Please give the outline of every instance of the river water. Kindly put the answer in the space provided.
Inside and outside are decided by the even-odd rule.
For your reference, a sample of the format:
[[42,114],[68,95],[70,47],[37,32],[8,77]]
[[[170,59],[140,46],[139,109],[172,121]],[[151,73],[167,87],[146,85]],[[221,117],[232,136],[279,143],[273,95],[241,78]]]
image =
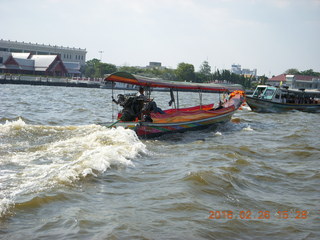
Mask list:
[[[260,114],[252,112],[247,106],[237,111],[230,122],[205,130],[172,135],[150,140],[139,140],[133,131],[121,128],[109,129],[100,124],[112,121],[112,114],[118,107],[111,104],[111,90],[96,89],[16,85],[0,85],[0,239],[320,239],[320,174],[319,170],[320,148],[320,115],[298,112],[279,114]],[[180,107],[198,105],[198,93],[180,93]],[[154,98],[160,107],[166,108],[169,97],[168,93],[154,92]],[[203,103],[217,101],[219,96],[206,94]]]

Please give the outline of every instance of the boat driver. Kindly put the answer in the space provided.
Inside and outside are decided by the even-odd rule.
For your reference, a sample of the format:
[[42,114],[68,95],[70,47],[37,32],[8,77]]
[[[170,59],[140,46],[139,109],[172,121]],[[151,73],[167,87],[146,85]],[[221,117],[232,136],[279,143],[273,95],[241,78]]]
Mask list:
[[141,111],[146,115],[150,115],[151,112],[163,114],[165,113],[161,108],[157,107],[157,105],[155,101],[152,100],[154,99],[148,99],[144,94],[144,88],[140,86],[139,88],[139,92],[137,93],[138,99],[139,100],[143,100],[145,104],[144,105],[143,109]]
[[149,101],[148,100],[146,96],[144,94],[144,88],[140,86],[138,91],[139,91],[137,94],[137,96],[139,100],[143,100],[145,102]]

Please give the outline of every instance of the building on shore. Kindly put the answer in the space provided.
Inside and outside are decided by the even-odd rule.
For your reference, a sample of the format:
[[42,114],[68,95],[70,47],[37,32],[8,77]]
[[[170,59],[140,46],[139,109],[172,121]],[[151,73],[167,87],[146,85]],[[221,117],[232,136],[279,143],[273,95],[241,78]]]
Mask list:
[[84,66],[86,61],[86,53],[87,53],[86,49],[65,47],[54,45],[49,45],[34,43],[30,43],[6,40],[0,39],[0,52],[23,53],[29,53],[33,55],[59,55],[61,60],[65,62],[76,62],[80,64],[80,66]]
[[162,68],[162,63],[160,62],[149,62],[149,65],[145,68],[156,69],[162,69],[163,67]]
[[80,68],[85,64],[86,56],[86,50],[82,49],[70,48],[39,44],[25,43],[24,42],[8,41],[1,39],[0,42],[0,73],[19,74],[26,74],[41,75],[65,77],[65,76],[74,77],[80,76]]
[[247,76],[256,77],[257,75],[257,69],[251,69],[253,70],[247,69],[243,69],[242,70],[241,65],[237,64],[232,64],[231,67],[231,73],[233,73],[239,75],[243,75]]
[[29,53],[10,53],[4,54],[0,52],[0,73],[9,74],[17,74],[24,75],[22,74],[35,75],[51,76],[60,77],[75,77],[80,76],[80,63],[71,63],[65,62],[65,63],[61,60],[60,55],[33,55]]
[[297,89],[320,89],[320,77],[312,76],[300,75],[282,74],[273,77],[267,80],[266,84],[272,85],[273,86],[277,86],[284,85],[290,87],[288,88]]

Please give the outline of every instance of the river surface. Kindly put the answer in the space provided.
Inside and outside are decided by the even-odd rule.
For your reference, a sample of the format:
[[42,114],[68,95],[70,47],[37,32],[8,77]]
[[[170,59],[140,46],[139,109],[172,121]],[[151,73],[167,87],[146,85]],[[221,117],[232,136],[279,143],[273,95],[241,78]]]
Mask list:
[[[320,114],[293,112],[281,114],[257,114],[245,106],[236,112],[230,122],[205,130],[172,135],[150,140],[139,140],[133,131],[120,128],[111,130],[100,123],[111,122],[118,106],[111,104],[111,90],[21,85],[0,85],[0,239],[291,239],[320,239]],[[199,97],[197,93],[180,93],[180,107],[197,105]],[[169,100],[169,93],[155,92],[153,96],[159,107],[165,109]],[[203,103],[218,102],[219,95],[205,94]],[[116,91],[115,96],[124,91]]]

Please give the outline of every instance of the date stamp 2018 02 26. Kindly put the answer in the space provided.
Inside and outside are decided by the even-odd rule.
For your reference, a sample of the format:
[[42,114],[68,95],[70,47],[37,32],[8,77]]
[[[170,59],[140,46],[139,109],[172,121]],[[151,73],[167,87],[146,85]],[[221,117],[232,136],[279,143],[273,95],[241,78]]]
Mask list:
[[309,212],[305,210],[286,211],[286,210],[282,211],[278,210],[273,212],[272,211],[264,210],[257,211],[245,210],[236,211],[226,210],[216,210],[214,211],[209,211],[209,219],[237,219],[248,220],[261,219],[259,220],[266,219],[307,219],[309,214]]

